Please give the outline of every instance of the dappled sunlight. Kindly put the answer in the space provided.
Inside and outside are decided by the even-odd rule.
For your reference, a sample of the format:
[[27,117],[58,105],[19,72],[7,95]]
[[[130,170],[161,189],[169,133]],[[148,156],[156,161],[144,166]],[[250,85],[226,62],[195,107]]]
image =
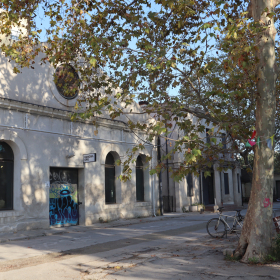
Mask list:
[[[202,234],[196,233],[190,238],[185,238],[179,243],[170,242],[169,246],[166,242],[164,246],[160,246],[159,243],[150,244],[150,246],[142,246],[141,248],[131,247],[122,250],[116,254],[112,250],[112,256],[106,256],[102,255],[93,261],[88,260],[84,263],[80,265],[79,270],[88,274],[81,274],[89,276],[84,279],[91,279],[92,275],[100,279],[106,278],[111,279],[110,276],[114,279],[122,278],[120,279],[174,279],[175,275],[179,280],[181,274],[182,279],[188,279],[186,275],[190,274],[190,279],[200,274],[205,277],[216,276],[229,277],[230,273],[235,271],[237,265],[226,262],[220,250],[222,245],[232,241],[231,239],[222,240],[210,240]],[[227,268],[225,269],[220,269],[217,275],[217,266]],[[245,271],[248,266],[239,264]],[[248,268],[246,272],[252,274]],[[233,243],[236,245],[236,241]]]
[[50,65],[48,62],[45,64],[41,64],[41,59],[44,55],[42,54],[35,58],[35,62],[31,68],[26,68],[22,69],[20,74],[13,73],[13,67],[16,65],[14,61],[8,62],[8,58],[1,55],[0,60],[0,65],[1,85],[2,89],[0,97],[3,97],[20,101],[28,102],[46,106],[64,109],[66,108],[56,100],[54,94],[48,84],[53,84],[53,77],[50,77],[49,72]]
[[[105,226],[108,228],[97,228],[99,227],[91,228],[75,227],[71,227],[59,228],[63,231],[63,235],[59,235],[59,231],[57,232],[58,234],[51,236],[47,237],[46,241],[56,245],[52,247],[51,245],[43,246],[44,241],[44,237],[39,237],[35,239],[17,241],[15,245],[15,243],[10,244],[8,243],[1,244],[0,247],[6,248],[12,246],[17,246],[17,248],[21,247],[34,250],[38,250],[38,254],[41,254],[40,249],[44,250],[48,249],[50,251],[54,250],[56,252],[64,248],[57,246],[57,244],[62,244],[69,240],[73,240],[74,242],[72,245],[74,248],[86,246],[97,243],[101,245],[104,241],[104,239],[99,237],[105,236],[112,237],[112,240],[122,240],[126,238],[132,238],[139,241],[148,241],[146,234],[153,234],[153,232],[157,231],[157,239],[160,235],[163,238],[169,238],[173,235],[167,235],[163,232],[165,231],[168,224],[161,222],[158,223],[160,224],[142,223],[128,226],[111,228],[109,223],[108,226],[105,224],[100,226]],[[3,258],[5,251],[1,250],[0,256]],[[175,224],[169,224],[169,229],[170,227],[174,228]],[[13,256],[10,256],[9,251],[6,251],[8,258]],[[151,227],[147,229],[146,226],[154,225],[156,227]],[[65,244],[66,248],[71,249],[71,246]],[[184,240],[184,238],[176,237],[176,241],[180,239]],[[176,227],[181,227],[184,225],[180,224]],[[133,243],[133,241],[126,243],[127,244]],[[26,253],[26,257],[28,257],[28,253]],[[30,231],[31,236],[33,231]],[[183,223],[186,225],[189,223]]]
[[[184,216],[175,219],[151,221],[141,219],[135,224],[124,226],[113,227],[109,224],[101,224],[94,227],[65,227],[62,234],[1,244],[0,249],[0,271],[6,275],[22,269],[26,271],[44,271],[52,267],[53,277],[60,277],[60,272],[64,270],[64,275],[77,275],[77,279],[103,279],[133,279],[185,279],[189,275],[192,280],[194,276],[209,277],[226,277],[238,274],[242,268],[242,275],[252,275],[256,273],[264,275],[268,268],[271,276],[279,272],[279,267],[269,267],[255,268],[243,264],[225,261],[222,253],[223,249],[236,245],[238,239],[233,236],[228,238],[216,239],[209,237],[205,232],[205,224],[203,223],[201,229],[195,232],[189,230],[189,226],[195,224],[201,225],[201,221],[193,223]],[[217,274],[217,267],[221,268]]]

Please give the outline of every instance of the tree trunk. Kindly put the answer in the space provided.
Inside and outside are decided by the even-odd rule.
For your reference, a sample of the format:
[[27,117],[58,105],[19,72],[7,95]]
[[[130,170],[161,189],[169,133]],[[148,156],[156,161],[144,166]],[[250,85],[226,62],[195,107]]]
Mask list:
[[[274,158],[273,145],[271,150],[267,144],[267,140],[274,134],[275,120],[276,96],[276,83],[277,71],[275,57],[275,39],[276,31],[273,18],[267,17],[267,13],[275,12],[276,1],[266,0],[251,0],[249,8],[249,13],[253,18],[255,22],[259,22],[266,25],[268,28],[258,34],[257,40],[259,65],[257,76],[256,119],[256,126],[257,138],[259,135],[261,143],[259,147],[255,144],[254,154],[254,162],[252,186],[249,204],[241,235],[235,255],[237,257],[242,257],[242,262],[249,262],[253,260],[261,262],[270,253],[274,231],[272,225],[273,182],[274,178]],[[263,11],[268,7],[268,12]]]

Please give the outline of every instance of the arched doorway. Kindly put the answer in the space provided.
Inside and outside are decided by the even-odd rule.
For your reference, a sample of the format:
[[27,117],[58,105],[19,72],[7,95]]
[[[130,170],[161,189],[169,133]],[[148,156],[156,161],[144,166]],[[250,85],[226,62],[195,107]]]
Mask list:
[[14,163],[14,155],[12,149],[8,144],[4,142],[0,142],[0,210],[12,210],[13,208],[13,183]]

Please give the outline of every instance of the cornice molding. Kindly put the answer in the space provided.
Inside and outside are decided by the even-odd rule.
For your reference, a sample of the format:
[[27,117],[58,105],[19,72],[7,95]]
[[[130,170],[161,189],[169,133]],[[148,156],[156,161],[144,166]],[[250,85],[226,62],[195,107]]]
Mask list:
[[[45,116],[52,118],[64,119],[70,122],[70,115],[75,111],[59,109],[31,103],[14,100],[0,97],[0,108],[12,110],[20,111],[25,113],[34,114]],[[95,122],[97,126],[101,126],[111,128],[120,129],[125,131],[129,131],[125,122],[98,117],[92,117],[91,119],[85,120],[79,120],[76,122],[93,125],[93,122]]]

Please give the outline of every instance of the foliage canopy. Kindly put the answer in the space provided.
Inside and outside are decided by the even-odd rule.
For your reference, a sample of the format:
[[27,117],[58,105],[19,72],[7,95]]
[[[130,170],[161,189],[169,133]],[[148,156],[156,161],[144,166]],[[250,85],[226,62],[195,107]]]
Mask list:
[[[182,132],[175,141],[170,154],[178,151],[184,154],[182,165],[173,175],[179,180],[188,172],[196,172],[199,166],[210,167],[213,161],[225,162],[220,154],[228,154],[230,158],[235,158],[237,153],[244,151],[246,142],[253,129],[255,118],[256,80],[256,46],[254,39],[260,28],[249,20],[246,1],[162,0],[151,1],[141,0],[124,1],[114,0],[91,1],[41,0],[22,1],[16,0],[3,0],[0,5],[2,9],[0,34],[10,35],[12,26],[26,24],[27,34],[20,34],[18,40],[10,40],[0,46],[6,56],[16,61],[15,72],[20,72],[22,67],[34,67],[35,58],[43,51],[42,63],[50,63],[55,67],[61,64],[70,64],[78,71],[81,82],[79,100],[72,118],[94,118],[108,111],[112,119],[125,115],[131,130],[143,130],[147,136],[146,141],[151,141],[155,136],[164,135],[171,141],[168,137],[173,128],[173,121]],[[135,122],[130,117],[137,113],[127,109],[136,99],[147,102],[143,113],[152,114],[157,122]],[[209,131],[212,143],[205,143],[205,130],[211,123],[217,128]],[[219,140],[222,132],[226,133],[226,139],[233,144],[224,149]],[[82,102],[90,103],[87,111],[79,111]],[[131,151],[135,153],[144,147],[142,142]],[[190,116],[196,116],[198,125],[189,120]],[[126,171],[133,155],[124,163]],[[153,172],[166,167],[162,162]],[[39,42],[44,32],[46,43]],[[270,18],[276,16],[269,13]]]

